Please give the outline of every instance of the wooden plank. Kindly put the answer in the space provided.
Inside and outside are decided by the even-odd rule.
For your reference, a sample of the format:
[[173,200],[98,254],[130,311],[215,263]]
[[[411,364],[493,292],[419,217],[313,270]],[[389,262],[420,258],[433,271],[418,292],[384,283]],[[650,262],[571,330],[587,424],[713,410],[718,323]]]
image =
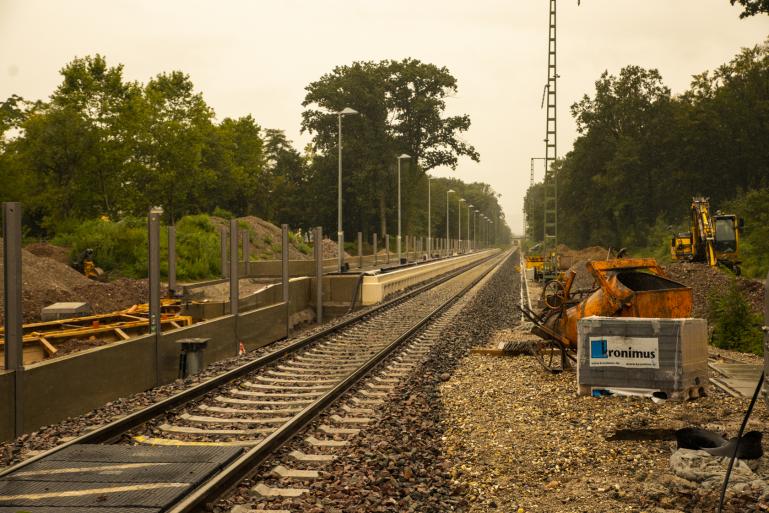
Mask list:
[[43,337],[40,337],[39,341],[42,346],[49,356],[53,355],[59,351]]
[[115,333],[116,333],[124,340],[131,338],[130,336],[126,334],[123,330],[119,328],[115,328]]

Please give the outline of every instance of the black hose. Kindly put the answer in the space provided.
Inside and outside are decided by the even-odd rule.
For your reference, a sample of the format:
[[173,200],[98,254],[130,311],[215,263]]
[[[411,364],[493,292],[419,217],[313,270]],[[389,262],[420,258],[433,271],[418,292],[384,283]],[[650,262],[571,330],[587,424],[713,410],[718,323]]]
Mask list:
[[722,509],[724,504],[725,496],[729,480],[738,451],[742,436],[746,427],[749,418],[751,414],[758,396],[762,387],[764,379],[764,373],[762,372],[751,400],[739,430],[733,453],[730,458],[729,464],[725,476],[720,495],[719,504],[717,509],[717,513],[722,513]]
[[354,311],[355,306],[356,302],[364,277],[364,273],[360,273],[358,281],[357,281],[355,290],[352,298],[350,307],[346,314],[348,314]]

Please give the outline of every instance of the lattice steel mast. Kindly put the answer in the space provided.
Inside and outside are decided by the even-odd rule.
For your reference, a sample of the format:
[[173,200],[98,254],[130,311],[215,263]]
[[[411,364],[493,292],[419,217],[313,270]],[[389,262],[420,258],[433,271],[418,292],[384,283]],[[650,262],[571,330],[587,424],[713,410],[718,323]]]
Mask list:
[[546,132],[545,143],[546,147],[545,156],[544,202],[544,227],[543,248],[546,256],[555,251],[557,244],[557,177],[553,165],[557,157],[557,93],[556,40],[556,0],[549,0],[549,27],[548,50],[548,77],[543,96],[543,107],[546,101]]

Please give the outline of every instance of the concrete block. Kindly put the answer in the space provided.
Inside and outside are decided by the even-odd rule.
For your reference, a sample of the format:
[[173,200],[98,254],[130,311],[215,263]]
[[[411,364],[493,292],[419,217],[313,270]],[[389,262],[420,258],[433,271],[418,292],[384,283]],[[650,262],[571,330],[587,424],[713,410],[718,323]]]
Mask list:
[[70,318],[87,316],[92,314],[92,310],[89,304],[84,302],[58,302],[45,307],[41,311],[41,318],[43,322]]
[[617,388],[647,390],[664,392],[669,398],[682,399],[698,396],[705,393],[708,385],[707,346],[707,324],[705,320],[692,318],[678,319],[591,317],[578,321],[578,347],[577,378],[581,394],[590,394],[593,389]]

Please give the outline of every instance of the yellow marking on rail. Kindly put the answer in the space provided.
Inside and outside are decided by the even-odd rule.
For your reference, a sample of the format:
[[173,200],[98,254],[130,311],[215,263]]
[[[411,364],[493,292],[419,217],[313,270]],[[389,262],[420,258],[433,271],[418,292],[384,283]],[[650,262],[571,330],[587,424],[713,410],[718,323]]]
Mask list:
[[25,500],[40,500],[49,498],[72,497],[76,497],[88,495],[141,491],[149,489],[174,488],[185,488],[190,485],[186,483],[143,483],[135,485],[126,485],[104,488],[73,490],[59,491],[42,493],[11,495],[0,495],[0,501]]
[[133,440],[141,444],[163,446],[253,446],[259,444],[262,440],[249,440],[224,442],[200,441],[191,441],[150,437],[142,435],[133,436]]
[[13,477],[22,476],[48,475],[87,472],[95,472],[102,473],[128,469],[168,465],[172,464],[167,462],[159,463],[152,462],[150,463],[131,463],[89,467],[76,467],[52,469],[19,472],[13,473]]

